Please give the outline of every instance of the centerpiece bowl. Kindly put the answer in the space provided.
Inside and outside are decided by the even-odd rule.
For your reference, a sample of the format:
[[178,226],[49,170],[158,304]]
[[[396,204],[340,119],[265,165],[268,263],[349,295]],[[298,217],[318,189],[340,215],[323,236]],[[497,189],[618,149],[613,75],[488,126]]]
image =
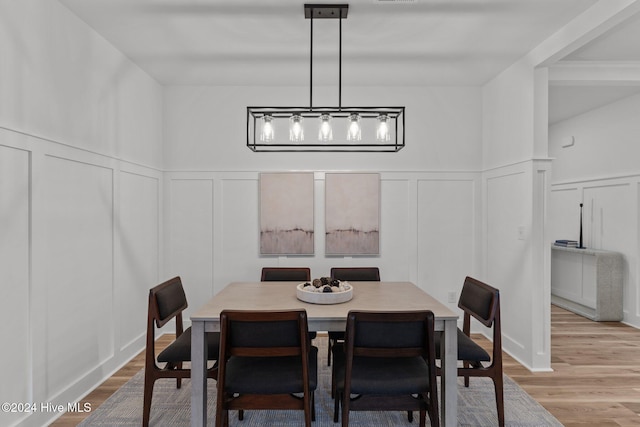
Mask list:
[[328,284],[317,287],[308,282],[298,284],[296,288],[296,295],[299,300],[314,304],[335,304],[347,302],[353,298],[353,289],[352,285],[345,281],[341,281],[337,286]]

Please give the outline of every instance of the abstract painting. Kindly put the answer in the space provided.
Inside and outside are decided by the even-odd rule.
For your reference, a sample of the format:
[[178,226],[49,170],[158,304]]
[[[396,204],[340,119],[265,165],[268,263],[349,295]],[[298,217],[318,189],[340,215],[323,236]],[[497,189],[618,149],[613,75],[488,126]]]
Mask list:
[[325,239],[325,251],[327,255],[370,255],[379,254],[379,224],[380,202],[380,183],[379,174],[373,173],[327,173],[325,177]]
[[260,253],[264,255],[309,255],[314,253],[314,173],[260,173]]

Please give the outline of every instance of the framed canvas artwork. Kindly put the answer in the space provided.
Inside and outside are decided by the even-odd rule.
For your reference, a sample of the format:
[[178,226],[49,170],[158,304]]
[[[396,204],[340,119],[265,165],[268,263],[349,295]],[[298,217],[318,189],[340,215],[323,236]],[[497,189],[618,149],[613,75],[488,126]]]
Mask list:
[[326,173],[325,178],[325,251],[327,255],[379,255],[380,205],[380,179],[378,173]]
[[265,255],[310,255],[314,253],[314,173],[260,173],[260,254]]

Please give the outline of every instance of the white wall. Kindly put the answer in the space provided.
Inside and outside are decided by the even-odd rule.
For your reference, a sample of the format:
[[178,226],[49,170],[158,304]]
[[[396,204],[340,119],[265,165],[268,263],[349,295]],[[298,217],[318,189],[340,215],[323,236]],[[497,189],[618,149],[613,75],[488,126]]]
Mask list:
[[483,87],[483,161],[484,165],[483,182],[483,279],[500,290],[501,298],[503,348],[531,370],[548,370],[550,366],[548,264],[549,251],[543,243],[546,230],[546,204],[549,164],[547,159],[534,157],[536,118],[535,112],[540,104],[538,97],[546,98],[546,91],[540,91],[540,80],[530,60],[525,57],[514,64]]
[[483,89],[483,218],[482,265],[486,280],[500,289],[505,321],[503,325],[503,347],[526,366],[534,370],[548,370],[550,366],[550,242],[554,233],[551,227],[556,220],[552,212],[557,205],[551,202],[551,160],[548,153],[548,67],[636,13],[640,4],[634,0],[609,1],[601,0],[486,84]]
[[[166,170],[181,171],[335,170],[406,171],[476,171],[480,170],[481,140],[481,93],[478,87],[354,87],[344,90],[343,105],[406,105],[406,147],[397,153],[255,153],[246,148],[246,106],[308,105],[308,87],[228,87],[168,86],[165,91],[165,147]],[[331,92],[331,88],[316,88],[317,93]],[[333,100],[329,98],[326,102],[329,106],[337,104],[337,98]]]
[[448,291],[458,292],[465,276],[477,274],[477,250],[479,231],[479,182],[477,173],[381,172],[381,248],[379,256],[355,257],[328,257],[324,255],[324,171],[315,172],[315,256],[260,256],[258,204],[259,172],[213,172],[168,173],[166,177],[165,209],[167,221],[165,240],[166,276],[181,274],[188,297],[192,303],[186,314],[198,307],[198,301],[205,301],[233,281],[258,281],[261,268],[267,266],[309,266],[313,277],[327,276],[332,266],[380,266],[382,280],[412,280],[446,304]]
[[[0,307],[4,320],[0,329],[4,351],[0,361],[5,368],[0,386],[0,402],[31,402],[74,403],[144,347],[147,291],[159,280],[162,185],[162,92],[160,86],[57,2],[45,0],[0,1],[0,216],[0,269],[3,273]],[[58,414],[38,412],[33,414],[0,413],[0,425],[45,425]]]
[[[182,274],[190,301],[203,301],[234,280],[258,280],[262,266],[309,266],[314,277],[326,276],[333,265],[375,265],[380,267],[383,280],[413,280],[446,303],[448,290],[459,292],[465,275],[477,274],[480,205],[479,170],[481,163],[481,90],[471,87],[431,88],[349,88],[354,105],[393,104],[406,105],[407,146],[398,153],[254,153],[246,147],[246,105],[285,105],[308,93],[302,88],[208,87],[176,87],[165,89],[165,154],[167,169],[165,176],[165,255],[167,276]],[[258,183],[260,171],[310,170],[315,173],[315,255],[307,257],[268,257],[259,255]],[[328,257],[324,255],[324,173],[334,171],[381,172],[381,254],[375,257]]]
[[[502,289],[505,348],[533,370],[549,367],[548,318],[548,243],[546,195],[550,179],[539,123],[544,96],[534,67],[571,45],[596,25],[574,26],[556,35],[552,43],[535,49],[536,60],[521,60],[482,88],[463,87],[379,88],[355,87],[344,91],[343,105],[406,105],[407,147],[398,153],[253,153],[245,147],[246,105],[308,104],[306,88],[214,87],[161,87],[57,2],[44,0],[0,1],[0,266],[4,276],[0,308],[10,322],[0,326],[4,342],[14,350],[3,355],[0,362],[12,368],[0,382],[1,401],[72,403],[142,348],[148,287],[174,274],[183,275],[192,310],[232,280],[256,280],[262,265],[309,265],[314,276],[326,275],[333,265],[379,265],[384,280],[412,280],[445,302],[449,291],[459,291],[464,275],[475,275]],[[638,206],[640,174],[632,163],[638,154],[631,142],[638,130],[632,117],[619,112],[600,113],[591,127],[568,121],[551,129],[552,138],[571,131],[579,141],[615,144],[622,154],[611,159],[607,150],[576,156],[593,170],[589,173],[559,152],[550,209],[555,234],[565,234],[573,227],[570,209],[581,197],[594,208],[587,243],[624,252],[629,262],[629,274],[625,286],[625,320],[637,325]],[[260,171],[315,171],[316,255],[309,257],[261,257],[258,252],[258,181]],[[381,254],[377,257],[324,257],[324,173],[334,171],[381,172]],[[1,425],[43,425],[52,413],[29,416],[0,414]],[[334,104],[335,90],[320,88],[314,104]],[[602,157],[619,169],[603,167]],[[638,99],[628,106],[637,113]]]
[[[550,128],[549,151],[554,160],[550,211],[551,230],[554,238],[567,238],[579,240],[579,203],[584,203],[584,245],[591,248],[622,252],[625,260],[624,289],[624,321],[640,328],[640,311],[638,269],[638,259],[640,247],[639,221],[640,215],[640,165],[637,160],[640,156],[639,136],[640,95],[636,95],[556,124]],[[566,148],[561,147],[564,138],[569,136],[575,137],[574,145]]]

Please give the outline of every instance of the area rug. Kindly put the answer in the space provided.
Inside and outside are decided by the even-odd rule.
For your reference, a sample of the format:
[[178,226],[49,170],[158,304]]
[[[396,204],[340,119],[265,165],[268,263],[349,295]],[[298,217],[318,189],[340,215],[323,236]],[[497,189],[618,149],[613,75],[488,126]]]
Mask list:
[[[80,426],[140,426],[142,418],[144,371],[142,370],[116,392],[93,412]],[[483,378],[471,378],[469,389],[464,387],[461,378],[458,382],[458,426],[498,426],[492,380]],[[150,426],[190,426],[190,380],[184,380],[181,389],[176,389],[174,379],[162,379],[155,382],[150,421]],[[561,426],[563,425],[505,374],[504,381],[505,419],[507,426],[520,427],[543,427]],[[296,427],[304,425],[303,411],[262,410],[264,411],[245,411],[244,421],[237,420],[237,412],[230,411],[230,427]],[[324,352],[320,348],[319,355],[319,384],[316,393],[316,419],[313,423],[313,427],[336,427],[341,424],[333,422],[333,401],[330,395],[330,369],[326,363],[326,346]],[[349,425],[355,427],[382,427],[417,426],[417,412],[413,423],[408,422],[406,412],[352,412]],[[215,381],[208,379],[208,425],[214,425],[215,413]],[[324,347],[323,342],[319,339],[319,347]]]

